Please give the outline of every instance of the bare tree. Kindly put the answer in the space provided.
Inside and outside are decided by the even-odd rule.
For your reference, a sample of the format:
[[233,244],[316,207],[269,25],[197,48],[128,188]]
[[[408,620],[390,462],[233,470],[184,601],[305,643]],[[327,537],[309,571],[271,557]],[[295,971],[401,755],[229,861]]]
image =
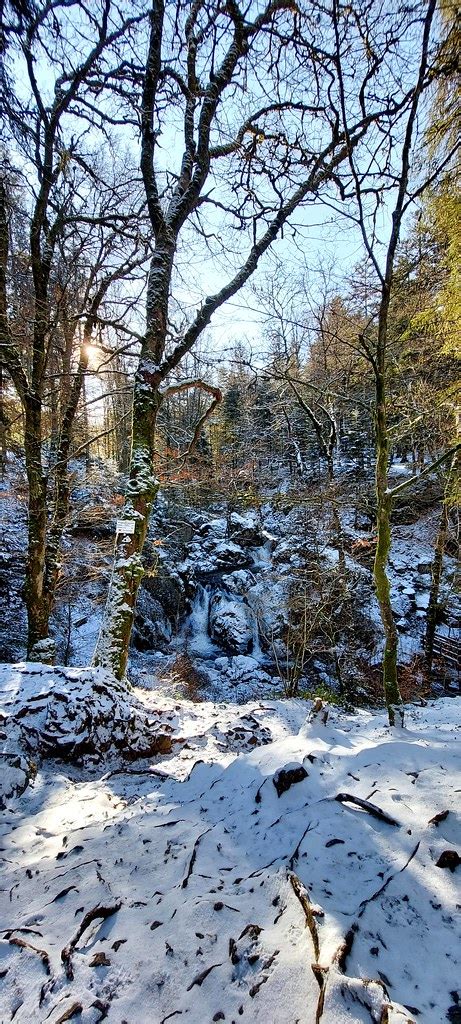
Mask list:
[[[272,0],[259,11],[241,8],[235,0],[223,6],[212,0],[196,0],[186,15],[180,4],[167,6],[156,0],[150,10],[150,32],[144,68],[134,76],[134,103],[141,108],[141,167],[155,248],[147,284],[146,325],[134,388],[132,457],[123,523],[117,538],[114,566],[106,610],[94,660],[124,677],[137,591],[143,572],[141,555],[158,486],[155,461],[155,437],[158,414],[168,392],[168,380],[210,322],[214,313],[243,287],[296,210],[327,191],[337,199],[345,195],[351,178],[347,158],[375,125],[391,123],[411,102],[412,90],[396,83],[404,62],[404,46],[399,56],[398,39],[413,29],[412,14],[369,15],[367,5],[344,18],[348,31],[336,32],[337,10],[314,4],[303,12],[286,0]],[[172,297],[187,253],[189,279],[198,238],[221,265],[225,256],[235,269],[219,288],[203,299],[195,316],[176,331],[171,319],[178,304]],[[182,154],[177,167],[172,159],[165,167],[165,152],[159,149],[159,139],[168,119],[182,136]],[[338,78],[338,67],[348,68],[347,101],[354,126],[341,127],[341,99],[345,86]],[[390,89],[387,57],[392,50],[396,73]],[[136,89],[142,77],[141,95]]]
[[[420,121],[425,97],[438,74],[442,74],[439,54],[445,48],[434,39],[436,0],[429,0],[427,7],[418,16],[421,21],[421,36],[414,48],[417,63],[408,70],[414,75],[410,103],[399,133],[388,132],[381,154],[381,168],[378,182],[373,186],[371,171],[364,172],[351,149],[349,159],[353,183],[355,210],[349,214],[360,229],[365,250],[377,280],[379,296],[377,312],[360,337],[362,348],[373,370],[375,386],[375,401],[377,544],[374,566],[374,578],[385,638],[383,662],[384,693],[391,726],[404,720],[403,704],[399,689],[397,674],[398,636],[392,608],[387,564],[391,543],[391,515],[394,498],[420,476],[407,480],[392,488],[389,481],[390,434],[388,408],[388,360],[389,316],[393,287],[396,256],[404,218],[412,204],[436,180],[453,157],[455,146],[430,168],[418,168],[416,162],[417,146],[423,144],[424,137]],[[391,218],[391,225],[387,242],[381,245],[377,233],[378,215],[384,187],[389,193],[388,201]],[[347,132],[348,115],[345,88],[341,72],[341,93],[342,123]],[[431,471],[453,454],[452,449],[422,470],[423,474]],[[343,30],[337,9],[336,31],[338,35]]]
[[[100,149],[108,142],[105,112],[89,114],[94,83],[116,62],[118,41],[126,39],[143,16],[123,17],[109,0],[94,5],[93,14],[79,1],[42,5],[11,5],[2,8],[7,58],[12,55],[2,80],[8,151],[3,154],[0,187],[0,325],[1,363],[12,380],[24,410],[25,429],[24,448],[29,491],[28,542],[25,593],[28,617],[28,655],[44,656],[49,648],[48,627],[59,563],[59,547],[69,501],[67,470],[73,427],[85,377],[93,333],[114,282],[126,276],[145,260],[145,247],[139,245],[139,224],[132,230],[140,214],[136,182],[120,161],[113,161],[115,177],[105,176],[103,161],[96,151],[95,136],[100,135]],[[21,223],[22,256],[29,308],[17,304],[17,259],[11,245],[15,214]],[[46,459],[46,411],[50,406],[52,417],[52,459]],[[23,73],[29,95],[16,83]],[[40,67],[47,65],[45,77]]]

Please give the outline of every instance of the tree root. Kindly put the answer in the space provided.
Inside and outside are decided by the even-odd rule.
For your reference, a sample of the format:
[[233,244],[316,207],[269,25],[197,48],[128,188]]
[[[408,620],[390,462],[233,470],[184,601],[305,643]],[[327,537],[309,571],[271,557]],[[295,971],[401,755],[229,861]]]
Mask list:
[[120,901],[112,906],[107,907],[101,906],[96,906],[85,914],[75,934],[68,944],[61,952],[61,960],[65,966],[66,975],[69,980],[73,980],[74,975],[71,960],[72,954],[79,940],[85,931],[94,920],[100,919],[105,920],[120,910],[122,903]]

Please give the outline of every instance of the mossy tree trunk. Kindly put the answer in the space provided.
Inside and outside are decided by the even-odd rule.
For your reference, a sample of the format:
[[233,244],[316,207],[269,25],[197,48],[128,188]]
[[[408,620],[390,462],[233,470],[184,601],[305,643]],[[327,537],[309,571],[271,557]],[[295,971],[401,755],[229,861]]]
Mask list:
[[383,676],[384,694],[391,727],[395,725],[396,715],[403,726],[403,704],[398,684],[397,670],[398,638],[391,602],[389,578],[387,572],[388,559],[391,543],[391,526],[392,496],[388,488],[388,471],[389,445],[386,408],[385,377],[383,373],[376,373],[376,413],[375,417],[376,439],[376,489],[377,511],[377,544],[373,570],[375,589],[379,605],[385,640],[383,660]]
[[93,659],[93,664],[111,670],[118,679],[125,677],[130,639],[138,590],[143,574],[142,553],[149,525],[151,512],[158,490],[155,447],[157,417],[163,401],[162,382],[165,372],[161,367],[166,343],[169,291],[176,240],[172,232],[158,230],[155,250],[149,273],[146,308],[146,330],[133,390],[132,436],[129,476],[123,512],[116,538],[114,560],[104,616]]

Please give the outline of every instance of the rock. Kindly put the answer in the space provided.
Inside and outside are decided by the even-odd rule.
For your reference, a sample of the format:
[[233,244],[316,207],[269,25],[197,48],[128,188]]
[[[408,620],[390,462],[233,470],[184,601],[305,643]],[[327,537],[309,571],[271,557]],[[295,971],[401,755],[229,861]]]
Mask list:
[[248,561],[248,557],[239,545],[231,541],[219,541],[214,548],[213,554],[217,562],[218,566],[235,566],[237,567],[245,565]]
[[225,518],[218,518],[204,523],[200,528],[199,533],[203,536],[213,535],[219,538],[225,538],[227,531],[227,523]]
[[227,590],[239,596],[246,596],[250,588],[255,585],[256,581],[254,576],[250,571],[244,570],[238,570],[230,574],[222,576],[222,581]]
[[309,775],[302,764],[296,763],[292,763],[278,770],[273,777],[273,783],[279,797],[290,789],[292,785],[296,784],[304,780]]
[[141,586],[141,590],[146,590],[153,599],[160,604],[165,614],[172,625],[174,625],[179,617],[185,612],[185,589],[184,584],[179,575],[171,573],[163,566],[159,566],[157,572],[154,576],[146,574],[143,579]]
[[263,542],[262,530],[254,516],[244,516],[237,513],[231,513],[229,521],[229,533],[232,540],[236,543],[245,547],[259,547]]
[[425,560],[419,560],[417,564],[417,569],[418,573],[423,574],[431,574],[432,569],[432,565],[431,561]]
[[170,642],[172,631],[171,625],[165,614],[163,607],[158,600],[154,599],[146,589],[141,587],[139,591],[136,606],[136,610],[131,642],[136,649],[142,650],[167,651]]
[[35,662],[40,662],[45,664],[52,665],[56,656],[56,648],[54,640],[50,636],[34,643],[29,655],[29,660]]
[[261,580],[247,592],[248,603],[254,614],[258,623],[261,644],[270,647],[274,640],[282,636],[287,624],[287,586],[278,579],[268,577]]
[[461,863],[461,858],[456,850],[444,850],[436,863],[437,868],[448,868],[453,873]]
[[217,658],[214,663],[214,667],[232,684],[237,685],[241,683],[258,682],[270,683],[271,678],[265,671],[261,670],[259,663],[255,658],[243,655],[233,655],[235,656]]
[[0,713],[3,718],[2,729],[5,733],[9,747],[21,748],[28,754],[71,761],[86,754],[100,758],[108,752],[120,752],[127,760],[171,751],[172,715],[168,712],[150,715],[129,689],[104,670],[94,668],[78,669],[22,663],[0,668]]
[[222,595],[216,593],[211,600],[209,618],[209,628],[211,637],[223,648],[237,654],[246,654],[251,650],[253,642],[253,631],[248,620],[244,605],[228,599]]
[[9,801],[21,795],[26,789],[35,773],[35,768],[32,762],[26,759],[23,755],[5,752],[0,752],[0,809],[4,810]]

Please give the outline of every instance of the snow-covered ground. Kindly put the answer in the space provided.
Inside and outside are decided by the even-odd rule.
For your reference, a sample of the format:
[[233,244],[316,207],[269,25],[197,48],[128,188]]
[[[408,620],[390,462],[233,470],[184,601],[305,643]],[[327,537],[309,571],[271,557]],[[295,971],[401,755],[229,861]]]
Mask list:
[[[8,803],[2,822],[0,1021],[57,1023],[75,1019],[90,1024],[106,1019],[112,1024],[164,1024],[168,1021],[203,1024],[214,1021],[278,1024],[345,1024],[349,1022],[458,1022],[461,1016],[460,853],[459,700],[447,698],[407,710],[405,731],[388,730],[384,716],[362,711],[352,715],[331,708],[328,720],[304,701],[256,701],[246,705],[170,703],[158,693],[135,690],[136,707],[174,723],[173,753],[127,764],[118,753],[112,760],[77,768],[45,760],[23,795]],[[62,673],[58,685],[78,687],[79,673]],[[11,668],[10,694],[28,672]]]

